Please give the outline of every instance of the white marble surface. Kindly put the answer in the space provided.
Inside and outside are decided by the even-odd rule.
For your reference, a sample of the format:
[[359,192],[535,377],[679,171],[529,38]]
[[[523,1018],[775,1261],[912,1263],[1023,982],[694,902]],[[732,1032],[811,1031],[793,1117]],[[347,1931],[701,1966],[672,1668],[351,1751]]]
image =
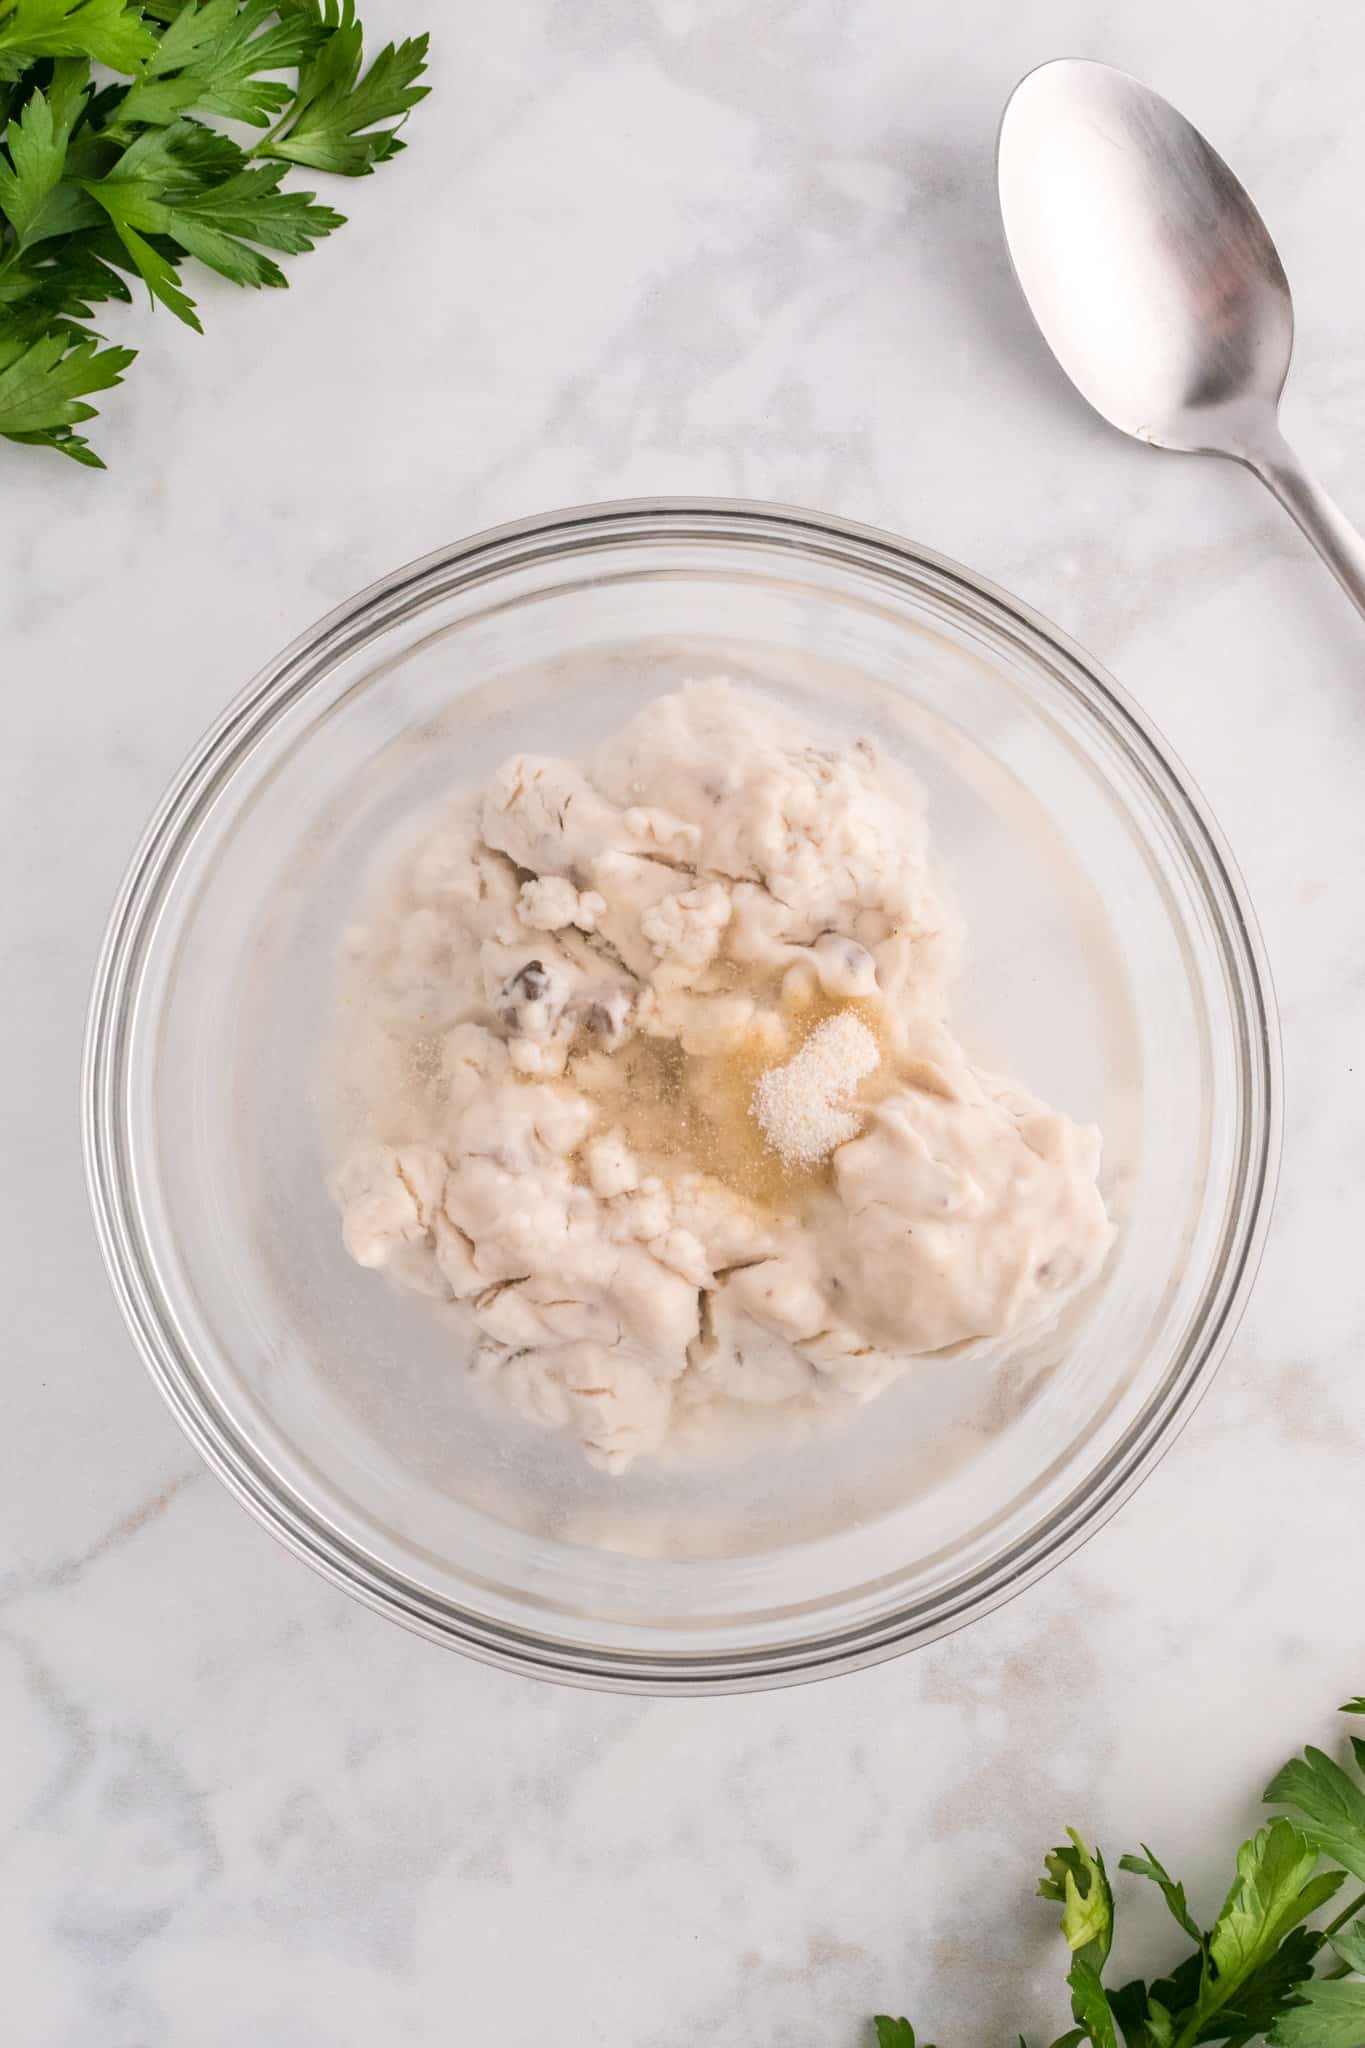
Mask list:
[[[992,135],[1004,92],[1026,66],[1063,51],[1105,57],[1150,78],[1202,123],[1258,193],[1298,290],[1301,337],[1289,426],[1344,500],[1365,515],[1364,14],[1350,3],[1056,0],[506,0],[490,8],[366,0],[375,27],[439,26],[433,84],[402,162],[342,195],[353,225],[259,301],[204,286],[205,340],[139,310],[140,363],[99,426],[106,478],[16,450],[0,454],[4,501],[0,1167],[5,1320],[0,1648],[0,2034],[16,2048],[692,2047],[854,2048],[870,2009],[909,2009],[943,2043],[1003,2040],[1060,2019],[1051,1915],[1028,1900],[1039,1851],[1070,1820],[1120,1851],[1143,1833],[1198,1886],[1214,1877],[1265,1773],[1365,1680],[1360,1570],[1365,1428],[1365,689],[1362,626],[1269,500],[1232,468],[1152,455],[1113,436],[1073,401],[1028,329],[1003,260],[990,187]],[[1240,853],[1265,929],[1285,1012],[1289,1131],[1278,1219],[1251,1315],[1199,1417],[1137,1500],[1048,1582],[961,1636],[868,1675],[781,1695],[661,1705],[552,1690],[463,1663],[380,1622],[283,1555],[198,1465],[139,1368],[107,1293],[86,1219],[77,1148],[76,1073],[87,977],[117,873],[163,781],[213,713],[266,656],[322,610],[402,559],[496,519],[600,495],[694,490],[792,499],[905,530],[1012,586],[1086,641],[1146,704],[1195,771]]]

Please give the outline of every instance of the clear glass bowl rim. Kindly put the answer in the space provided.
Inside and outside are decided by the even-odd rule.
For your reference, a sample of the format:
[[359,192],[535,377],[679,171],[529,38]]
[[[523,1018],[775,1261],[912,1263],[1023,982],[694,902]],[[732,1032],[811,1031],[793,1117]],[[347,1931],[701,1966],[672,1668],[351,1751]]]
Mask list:
[[[1282,1081],[1278,1020],[1268,963],[1244,884],[1217,824],[1178,759],[1139,708],[1082,647],[1027,604],[951,559],[887,531],[808,510],[763,502],[688,496],[627,500],[566,508],[493,527],[416,559],[365,588],[297,637],[236,696],[186,759],[149,823],[123,877],[99,953],[89,1006],[81,1082],[82,1142],[94,1225],[114,1292],[136,1348],[184,1432],[219,1478],[273,1535],[331,1582],[414,1631],[492,1664],[579,1686],[655,1695],[733,1692],[801,1682],[870,1665],[949,1633],[1011,1598],[1061,1562],[1112,1515],[1169,1449],[1207,1389],[1245,1309],[1269,1228],[1282,1136]],[[286,1493],[202,1394],[140,1228],[124,1108],[127,1059],[144,957],[161,907],[203,815],[269,725],[334,667],[428,605],[510,570],[660,542],[753,543],[876,573],[913,591],[925,586],[1045,665],[1106,726],[1175,831],[1202,889],[1240,1032],[1241,1102],[1237,1173],[1221,1257],[1206,1287],[1202,1312],[1161,1402],[1148,1408],[1087,1486],[972,1579],[870,1625],[752,1652],[594,1653],[507,1626],[432,1596],[347,1542],[306,1502]]]

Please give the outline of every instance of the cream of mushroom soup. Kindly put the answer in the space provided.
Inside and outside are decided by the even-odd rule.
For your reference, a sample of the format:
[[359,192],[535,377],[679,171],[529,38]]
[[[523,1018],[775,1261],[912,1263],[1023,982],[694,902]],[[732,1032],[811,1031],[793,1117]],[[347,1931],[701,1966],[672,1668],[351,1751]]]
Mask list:
[[364,1132],[334,1176],[346,1247],[358,1262],[459,1311],[451,1348],[525,1417],[572,1434],[591,1461],[613,1472],[743,1405],[835,1408],[869,1400],[927,1353],[1005,1349],[1041,1332],[1100,1268],[1113,1235],[1097,1185],[1100,1135],[971,1064],[947,1021],[961,934],[931,870],[925,814],[909,776],[867,740],[845,743],[809,729],[768,698],[715,679],[657,698],[584,761],[520,754],[504,763],[481,792],[458,795],[389,868],[348,946],[346,1071]]

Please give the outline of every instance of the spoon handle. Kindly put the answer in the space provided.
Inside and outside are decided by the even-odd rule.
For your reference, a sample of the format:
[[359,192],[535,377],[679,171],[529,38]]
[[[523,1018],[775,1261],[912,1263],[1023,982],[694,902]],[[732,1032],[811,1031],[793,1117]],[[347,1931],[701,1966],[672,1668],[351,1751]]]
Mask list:
[[1276,427],[1243,458],[1285,507],[1359,609],[1365,615],[1365,540],[1329,496],[1314,480]]

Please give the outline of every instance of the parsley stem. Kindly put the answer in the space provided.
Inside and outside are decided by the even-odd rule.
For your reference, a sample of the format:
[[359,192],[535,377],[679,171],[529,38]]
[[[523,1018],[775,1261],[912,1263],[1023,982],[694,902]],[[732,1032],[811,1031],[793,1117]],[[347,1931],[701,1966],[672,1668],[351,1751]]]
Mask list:
[[288,126],[296,110],[297,96],[284,110],[277,121],[244,153],[248,159],[254,157],[273,143]]
[[1203,2027],[1214,2014],[1224,2006],[1232,1995],[1240,1986],[1245,1972],[1230,1978],[1216,1990],[1208,2000],[1200,1999],[1184,2028],[1176,2038],[1175,2048],[1190,2048],[1198,2039]]
[[1365,1905],[1365,1891],[1362,1891],[1342,1912],[1329,1923],[1323,1931],[1326,1938],[1330,1937],[1350,1921]]

